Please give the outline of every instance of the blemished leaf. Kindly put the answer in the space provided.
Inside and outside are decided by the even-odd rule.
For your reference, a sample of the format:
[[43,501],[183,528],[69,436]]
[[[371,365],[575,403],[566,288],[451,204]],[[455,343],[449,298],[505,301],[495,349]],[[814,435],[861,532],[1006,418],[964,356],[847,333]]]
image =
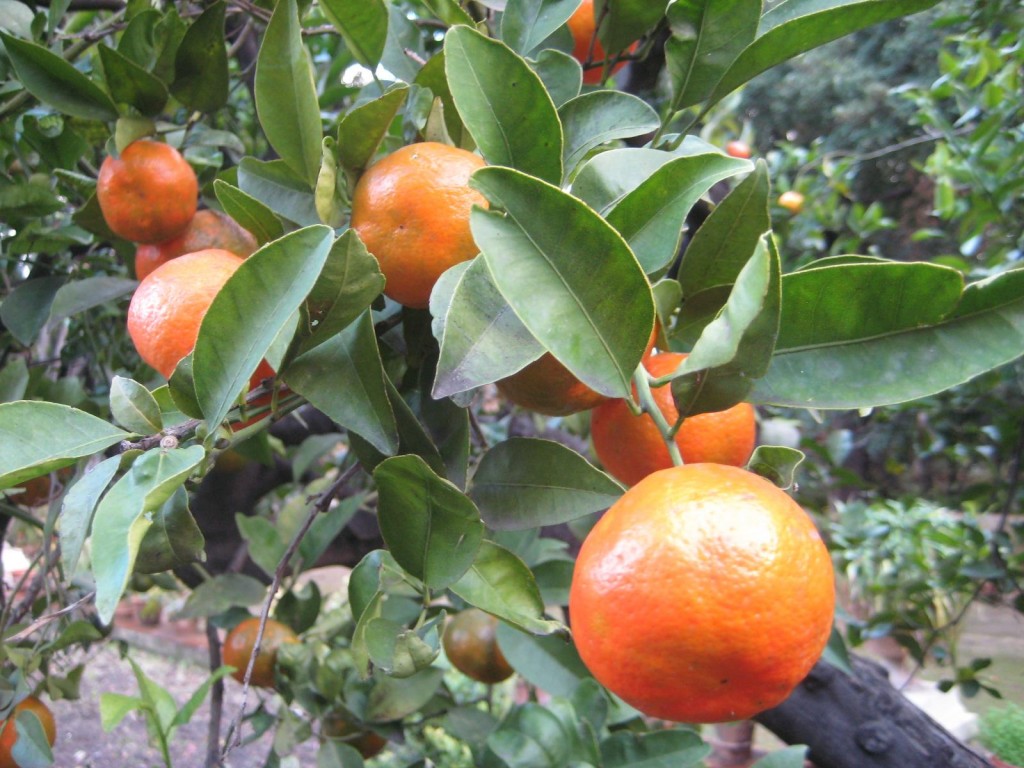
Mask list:
[[343,116],[338,125],[337,150],[340,163],[351,171],[358,172],[370,164],[383,140],[387,135],[394,120],[404,105],[409,93],[409,87],[405,84],[398,84],[391,87],[378,98],[354,107]]
[[667,68],[672,86],[672,108],[678,110],[701,102],[709,96],[726,72],[746,46],[753,42],[756,36],[763,4],[762,0],[698,0],[697,2],[675,3],[668,8],[668,18],[672,34],[665,46]]
[[133,569],[140,544],[152,521],[144,513],[155,511],[168,500],[205,456],[205,451],[200,445],[187,448],[170,450],[156,449],[139,456],[125,475],[111,487],[96,509],[92,526],[92,562],[96,585],[96,607],[100,620],[105,624],[110,622]]
[[368,697],[365,717],[368,722],[390,722],[401,719],[418,710],[430,700],[443,682],[444,670],[437,668],[428,668],[409,678],[400,679],[377,675]]
[[639,765],[645,768],[685,768],[702,765],[712,748],[703,741],[698,733],[690,729],[677,728],[670,730],[642,733],[623,731],[617,732],[600,742],[602,765],[608,768],[634,768]]
[[432,393],[435,398],[448,397],[503,378],[516,372],[542,355],[545,350],[533,337],[495,286],[485,260],[479,257],[469,262],[463,263],[445,273],[432,292],[430,306],[434,319],[434,334],[440,344],[440,354]]
[[241,574],[230,573],[216,576],[203,582],[191,592],[183,607],[176,615],[180,618],[193,618],[214,616],[234,607],[248,607],[261,603],[266,597],[266,586],[255,578]]
[[620,91],[600,90],[578,96],[561,105],[558,110],[565,134],[563,157],[565,176],[569,177],[588,152],[610,141],[639,136],[656,131],[660,125],[659,117],[653,108],[637,97]]
[[0,320],[15,338],[24,345],[30,345],[36,338],[39,332],[49,319],[51,307],[58,291],[66,282],[65,278],[51,277],[44,277],[27,280],[9,292],[0,306]]
[[796,55],[869,26],[922,11],[935,6],[939,0],[902,0],[898,4],[882,0],[848,0],[842,3],[831,0],[791,0],[776,6],[762,16],[757,37],[733,62],[705,102],[710,106],[758,74]]
[[109,95],[95,83],[60,56],[39,45],[0,32],[0,37],[19,81],[34,97],[68,115],[88,120],[111,121],[118,117],[117,110]]
[[296,0],[279,0],[267,27],[257,60],[255,80],[256,107],[260,122],[269,142],[288,166],[311,187],[315,184],[320,165],[321,155],[322,126],[312,66],[308,52],[301,38],[301,27]]
[[321,4],[321,8],[331,23],[343,37],[347,48],[361,65],[373,69],[380,61],[387,37],[388,23],[388,7],[383,0],[324,0]]
[[50,320],[56,320],[76,315],[88,309],[103,305],[126,296],[132,292],[137,285],[136,281],[120,278],[98,275],[69,282],[59,288],[50,307]]
[[607,509],[623,494],[624,488],[612,478],[589,463],[578,453],[556,442],[532,438],[511,438],[496,445],[483,455],[472,480],[470,496],[477,504],[487,525],[495,530],[519,530],[557,524]]
[[752,472],[766,478],[784,490],[792,487],[794,483],[796,470],[805,458],[803,452],[790,447],[763,445],[757,447],[748,462],[746,468]]
[[523,632],[505,623],[499,623],[497,631],[498,642],[502,653],[516,672],[529,682],[554,696],[567,697],[571,696],[581,681],[592,677],[579,656],[574,645],[558,635],[540,636]]
[[225,104],[228,97],[228,62],[224,29],[226,3],[219,0],[207,7],[199,17],[189,26],[175,52],[175,77],[170,90],[176,98],[190,109],[201,112],[213,112]]
[[[959,272],[947,277],[942,267],[926,264],[873,264],[864,262],[789,274],[783,280],[783,323],[799,321],[791,336],[781,337],[768,374],[755,385],[750,401],[827,409],[872,407],[908,401],[940,392],[1020,357],[1024,348],[1024,269],[1013,270],[967,285],[957,305],[950,310],[946,283],[959,278]],[[812,329],[802,308],[809,299],[825,305],[814,314],[824,326]],[[874,268],[897,283],[864,282]],[[906,292],[908,298],[895,302],[893,288]],[[805,342],[803,346],[793,346],[794,339]]]
[[106,83],[115,102],[131,106],[143,115],[154,116],[160,113],[169,98],[168,90],[162,81],[121,53],[100,43],[98,48]]
[[[399,435],[395,417],[387,391],[386,379],[370,314],[366,312],[361,319],[294,360],[282,374],[288,385],[338,424],[360,435],[383,454],[395,454],[399,448]],[[329,376],[324,376],[324,371],[331,371]]]
[[292,320],[319,276],[333,242],[333,231],[321,225],[295,231],[261,248],[242,263],[213,300],[201,324],[193,355],[193,371],[196,395],[205,417],[211,424],[220,424],[278,336]]
[[532,335],[580,380],[600,393],[613,397],[628,397],[630,378],[646,347],[654,324],[654,305],[650,287],[637,260],[620,236],[588,206],[557,188],[511,169],[491,167],[477,170],[470,184],[483,192],[500,211],[473,210],[470,224],[497,287]]
[[566,103],[579,95],[582,85],[582,68],[579,62],[572,56],[564,52],[552,49],[544,49],[538,55],[536,59],[528,62],[533,70],[537,73],[549,94],[556,108],[560,108]]
[[[251,157],[244,157],[238,167],[238,181],[240,190],[262,204],[272,212],[301,226],[320,224],[316,210],[314,195],[311,186],[293,172],[283,160],[261,161]],[[318,150],[317,170],[319,167],[319,148]]]
[[136,557],[135,572],[144,574],[159,573],[200,560],[205,543],[205,539],[189,509],[187,492],[180,486],[166,503],[153,513],[151,524],[144,534]]
[[117,472],[120,464],[120,456],[113,456],[94,466],[74,483],[68,490],[63,498],[61,514],[59,522],[59,532],[61,547],[61,559],[64,571],[69,577],[74,574],[80,557],[83,546],[91,528],[93,516],[101,496]]
[[216,179],[213,185],[216,196],[224,211],[241,226],[252,234],[261,246],[284,235],[283,225],[270,208],[255,198],[221,179]]
[[86,412],[60,404],[37,401],[17,401],[0,405],[0,488],[9,488],[25,480],[72,464],[76,459],[98,453],[128,437],[129,434]]
[[162,429],[162,418],[159,405],[149,390],[135,380],[115,375],[110,384],[110,406],[113,419],[127,429],[140,434],[155,434]]
[[511,167],[555,184],[562,179],[562,129],[555,106],[539,78],[523,59],[502,43],[488,38],[470,27],[460,26],[449,30],[444,43],[445,65],[449,86],[460,116],[488,164]]
[[804,745],[794,745],[777,750],[766,755],[756,762],[752,768],[804,768],[806,761],[808,747]]
[[533,575],[525,563],[510,551],[493,542],[483,540],[470,567],[455,583],[450,585],[451,591],[468,602],[504,620],[513,626],[535,635],[566,634],[567,630],[561,622],[543,618],[544,604]]
[[475,505],[451,483],[436,475],[420,457],[407,455],[385,459],[373,471],[379,494],[378,513],[382,535],[396,561],[407,571],[431,588],[442,589],[459,579],[472,564],[483,536],[484,527]]
[[566,22],[579,5],[579,0],[509,0],[501,19],[501,39],[513,50],[522,55],[526,56],[537,47]]

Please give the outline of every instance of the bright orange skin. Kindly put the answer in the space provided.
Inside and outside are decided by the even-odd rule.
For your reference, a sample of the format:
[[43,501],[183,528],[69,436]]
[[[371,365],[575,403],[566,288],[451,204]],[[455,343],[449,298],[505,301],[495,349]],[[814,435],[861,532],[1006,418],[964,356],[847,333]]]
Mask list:
[[140,243],[160,243],[175,237],[184,230],[196,212],[198,197],[198,180],[192,168],[178,151],[165,143],[145,139],[132,142],[118,157],[106,156],[99,172],[96,195],[105,220],[112,231],[123,238]]
[[17,704],[8,719],[0,721],[0,768],[18,768],[11,753],[19,737],[17,733],[15,721],[18,713],[26,710],[31,712],[38,717],[48,741],[51,746],[54,744],[56,736],[56,724],[51,711],[44,703],[34,696],[29,696]]
[[[613,400],[594,408],[591,420],[591,435],[595,453],[606,470],[626,485],[634,485],[653,472],[671,467],[673,463],[667,447],[658,428],[648,414],[634,415],[623,400]],[[745,465],[754,450],[756,439],[756,412],[749,403],[740,403],[724,411],[699,414],[686,418],[674,438],[685,463],[716,463],[740,467]],[[650,375],[660,377],[675,371],[685,358],[685,354],[664,352],[654,355],[643,362]],[[672,396],[670,384],[652,390],[654,401],[670,425],[675,423],[679,414]]]
[[486,199],[468,186],[470,175],[485,164],[482,158],[468,151],[433,142],[423,142],[403,147],[374,164],[359,179],[353,195],[351,224],[371,253],[375,256],[386,279],[384,294],[409,308],[426,308],[434,285],[442,273],[453,265],[474,258],[479,251],[470,229],[470,212],[473,205],[487,207]]
[[749,145],[742,141],[734,140],[727,144],[725,149],[727,154],[733,157],[744,159],[749,159],[752,155],[752,151]]
[[[567,22],[574,41],[574,48],[572,54],[581,64],[586,62],[591,51],[591,41],[595,34],[596,28],[596,23],[593,0],[584,0]],[[602,80],[603,67],[597,66],[583,71],[583,82],[590,85],[599,84]],[[601,62],[607,57],[600,41],[594,40],[591,62]],[[624,66],[626,62],[621,62],[612,67],[611,73],[613,74]],[[629,50],[635,49],[635,43]]]
[[497,683],[507,679],[514,673],[498,646],[496,635],[498,620],[494,617],[477,608],[468,608],[455,615],[446,625],[443,637],[443,644],[446,656],[451,663],[465,675],[476,681],[489,684]]
[[830,636],[834,607],[834,579],[830,556],[812,520],[784,491],[744,469],[712,464],[693,464],[657,472],[626,492],[597,523],[584,542],[576,562],[569,600],[572,633],[580,656],[599,682],[648,716],[680,722],[707,723],[746,719],[783,701],[818,660]]
[[364,759],[369,759],[380,753],[387,744],[387,740],[376,732],[369,730],[365,730],[349,721],[343,715],[332,715],[324,719],[322,732],[324,736],[330,740],[340,740],[356,749]]
[[[250,682],[253,686],[272,688],[275,684],[275,663],[278,648],[283,644],[298,642],[298,637],[290,627],[272,619],[267,619],[259,651],[254,662]],[[242,621],[228,633],[222,647],[223,664],[236,668],[231,674],[238,682],[244,682],[245,673],[254,647],[259,625],[259,617],[252,617]]]
[[135,277],[141,281],[163,263],[185,254],[212,248],[226,250],[245,259],[258,248],[258,243],[253,235],[224,213],[206,209],[197,212],[182,233],[167,241],[157,244],[143,244],[137,248],[135,258]]
[[778,204],[794,215],[801,212],[804,205],[805,199],[803,194],[794,190],[788,190],[780,195],[778,199]]

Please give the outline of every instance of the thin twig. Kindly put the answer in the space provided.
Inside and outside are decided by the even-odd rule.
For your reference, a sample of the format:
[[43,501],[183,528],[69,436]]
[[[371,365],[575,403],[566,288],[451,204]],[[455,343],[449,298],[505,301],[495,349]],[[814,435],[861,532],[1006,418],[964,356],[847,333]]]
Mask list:
[[26,639],[39,629],[60,617],[72,612],[81,606],[93,600],[95,596],[95,591],[88,593],[77,601],[63,608],[49,614],[44,615],[22,630],[14,635],[6,638],[5,643],[15,643],[20,641]]
[[[211,688],[210,710],[208,729],[207,754],[205,768],[217,768],[223,764],[220,758],[219,746],[225,687],[222,677],[218,677]],[[209,653],[209,667],[212,675],[222,664],[220,641],[216,627],[211,622],[206,622],[206,631]]]

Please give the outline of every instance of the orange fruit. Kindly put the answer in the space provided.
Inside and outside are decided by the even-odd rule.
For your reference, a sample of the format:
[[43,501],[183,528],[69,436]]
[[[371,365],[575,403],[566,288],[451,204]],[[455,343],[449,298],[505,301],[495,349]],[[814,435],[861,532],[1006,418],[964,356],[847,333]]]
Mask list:
[[733,157],[744,159],[749,159],[752,155],[752,151],[749,145],[744,142],[738,140],[734,140],[727,143],[725,150],[727,154]]
[[568,603],[574,640],[583,661],[598,681],[647,716],[680,722],[703,723],[744,720],[783,701],[818,660],[830,636],[834,606],[834,579],[830,556],[811,518],[783,491],[757,475],[739,468],[712,464],[690,464],[653,473],[624,494],[597,523],[583,543],[574,568]]
[[160,265],[181,255],[211,248],[223,249],[243,258],[247,257],[257,249],[258,243],[254,236],[225,214],[214,210],[205,209],[197,212],[182,232],[168,241],[156,244],[143,244],[137,248],[135,258],[135,277],[141,281]]
[[[268,618],[265,625],[263,637],[254,663],[250,681],[251,685],[269,688],[275,687],[275,666],[277,650],[282,644],[298,642],[298,637],[292,629],[283,623]],[[228,633],[223,644],[222,651],[223,664],[236,668],[231,674],[238,682],[244,682],[245,673],[253,652],[259,625],[259,617],[252,617],[243,620]]]
[[469,608],[460,612],[450,619],[445,628],[443,638],[443,644],[446,656],[453,666],[467,676],[476,681],[489,684],[498,683],[510,677],[514,672],[502,653],[496,639],[496,633],[498,621],[495,617],[477,608]]
[[794,190],[788,190],[780,195],[777,202],[783,208],[795,215],[801,212],[804,205],[805,199],[803,194]]
[[[653,472],[671,467],[673,463],[660,431],[649,414],[633,415],[624,400],[612,400],[593,409],[591,420],[591,435],[595,453],[606,470],[624,484],[633,485]],[[749,459],[756,443],[756,413],[749,403],[741,403],[723,411],[698,414],[685,419],[674,438],[685,463],[714,463],[743,467]],[[648,357],[643,363],[651,376],[660,377],[675,371],[685,358],[685,354],[665,352]],[[669,385],[652,389],[653,398],[669,425],[673,425],[679,416]]]
[[106,222],[114,233],[126,239],[143,243],[157,243],[169,240],[184,230],[196,212],[198,195],[198,180],[190,165],[176,149],[162,142],[143,139],[129,144],[117,159],[111,155],[105,158],[100,169],[96,191],[97,199]]
[[[583,74],[583,82],[587,84],[599,84],[602,80],[603,69],[600,65],[607,56],[599,40],[594,40],[592,53],[591,42],[596,32],[596,20],[593,0],[584,0],[567,22],[568,26],[573,38],[574,44],[572,55],[582,64],[589,60],[599,65],[585,70]],[[613,66],[611,73],[613,74],[624,66],[626,62],[621,62]],[[636,43],[629,50],[635,50]]]
[[330,715],[324,719],[322,733],[328,740],[340,740],[356,749],[364,759],[369,759],[380,753],[387,744],[387,740],[379,734],[373,731],[365,729],[351,722],[344,715]]
[[470,229],[470,212],[473,205],[488,207],[485,198],[468,186],[470,175],[485,164],[482,158],[468,151],[434,142],[423,142],[403,147],[374,164],[360,177],[353,195],[351,224],[369,251],[375,256],[386,279],[384,294],[410,308],[427,308],[433,285],[442,273],[455,264],[471,259],[479,252]]
[[17,732],[15,720],[19,712],[28,711],[34,714],[39,720],[50,746],[54,744],[56,736],[56,726],[52,711],[40,700],[34,696],[29,696],[17,704],[8,718],[0,722],[0,768],[18,768],[11,753],[20,736]]

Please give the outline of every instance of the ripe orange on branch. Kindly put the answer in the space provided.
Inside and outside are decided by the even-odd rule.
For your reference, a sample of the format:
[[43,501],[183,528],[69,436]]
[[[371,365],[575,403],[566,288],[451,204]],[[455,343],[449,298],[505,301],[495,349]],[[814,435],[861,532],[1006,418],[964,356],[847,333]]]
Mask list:
[[781,702],[804,679],[823,651],[831,632],[834,604],[834,580],[830,556],[812,520],[784,491],[747,470],[715,464],[693,464],[655,472],[625,493],[598,522],[584,541],[574,568],[569,604],[572,633],[582,660],[600,683],[648,716],[681,722],[706,723],[746,719]]
[[[259,649],[254,662],[249,684],[256,686],[270,688],[275,686],[275,668],[277,652],[282,644],[298,642],[298,637],[290,627],[273,619],[267,619]],[[259,625],[259,617],[252,617],[243,620],[228,633],[223,644],[222,652],[223,664],[236,668],[232,675],[238,682],[243,682],[254,649]]]
[[434,285],[442,273],[455,264],[471,259],[479,253],[470,229],[470,212],[473,205],[487,206],[486,198],[468,186],[470,175],[485,164],[481,157],[465,150],[434,142],[423,142],[403,147],[374,164],[360,177],[353,195],[351,224],[369,251],[375,256],[386,279],[384,294],[409,308],[426,308]]
[[252,254],[259,247],[255,237],[227,215],[218,211],[205,209],[197,212],[180,235],[161,243],[140,245],[136,250],[135,261],[135,277],[141,281],[163,263],[185,254],[212,248],[223,249],[243,258]]
[[[591,421],[591,435],[596,455],[606,470],[624,484],[633,485],[654,471],[671,467],[672,460],[661,433],[649,414],[634,415],[624,400],[613,400],[594,408]],[[756,415],[752,405],[741,403],[723,411],[698,414],[687,418],[673,437],[685,463],[707,462],[743,467],[749,459],[756,443]],[[685,358],[685,354],[665,352],[651,356],[643,362],[651,376],[660,377],[675,371]],[[672,396],[670,384],[652,389],[653,399],[669,425],[675,424],[679,414]]]
[[96,191],[96,196],[105,220],[112,231],[123,238],[140,243],[160,243],[175,237],[184,230],[196,213],[198,197],[198,180],[190,165],[176,149],[162,142],[143,139],[131,143],[121,152],[120,157],[107,156],[101,166]]
[[[599,40],[595,40],[596,26],[596,20],[593,0],[584,0],[567,22],[570,31],[574,42],[573,56],[582,64],[590,60],[595,63],[603,61],[607,56]],[[598,66],[584,70],[583,75],[583,82],[587,84],[599,84],[602,80],[603,68]],[[611,72],[613,74],[625,66],[625,61],[613,65]],[[635,50],[636,43],[629,50]],[[593,39],[593,49],[590,48]]]
[[17,704],[7,719],[0,721],[0,768],[18,768],[12,754],[15,745],[21,736],[16,730],[16,718],[19,712],[28,711],[35,715],[39,720],[50,746],[54,744],[56,736],[56,727],[55,720],[51,711],[41,700],[34,696],[29,696]]

